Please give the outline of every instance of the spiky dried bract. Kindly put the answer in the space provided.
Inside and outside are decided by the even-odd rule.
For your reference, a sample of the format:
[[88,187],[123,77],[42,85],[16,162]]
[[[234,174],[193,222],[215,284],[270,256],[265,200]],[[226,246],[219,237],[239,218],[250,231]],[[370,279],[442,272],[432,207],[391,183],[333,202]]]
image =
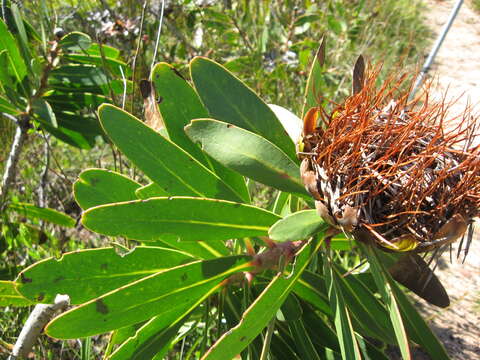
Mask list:
[[[478,118],[474,118],[468,108],[456,122],[461,124],[446,131],[450,102],[431,103],[428,97],[428,85],[421,100],[408,101],[410,79],[406,75],[388,78],[378,90],[376,85],[379,69],[369,72],[362,89],[350,97],[342,104],[335,104],[332,112],[328,113],[319,108],[320,125],[311,132],[304,134],[304,147],[302,167],[302,177],[308,190],[316,200],[317,208],[322,217],[333,225],[353,234],[359,240],[373,240],[380,246],[400,251],[428,251],[450,243],[472,232],[467,230],[480,213],[480,147],[473,145],[478,138],[477,128]],[[470,234],[466,246],[472,240]],[[311,122],[311,113],[306,122]]]

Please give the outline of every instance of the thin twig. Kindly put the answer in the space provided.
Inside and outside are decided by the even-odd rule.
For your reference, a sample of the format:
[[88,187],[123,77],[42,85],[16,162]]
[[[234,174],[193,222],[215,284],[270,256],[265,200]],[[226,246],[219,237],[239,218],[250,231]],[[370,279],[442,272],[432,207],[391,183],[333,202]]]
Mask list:
[[18,126],[19,124],[19,123],[16,117],[7,113],[2,112],[1,115],[6,118],[7,118],[13,122],[14,124]]
[[17,166],[18,162],[23,146],[27,134],[29,123],[29,116],[25,113],[19,121],[16,129],[13,142],[11,146],[10,152],[6,163],[1,185],[0,194],[0,214],[4,210],[6,203],[7,196],[16,173]]
[[41,333],[45,325],[52,319],[56,312],[60,310],[62,311],[66,309],[69,304],[69,297],[66,295],[57,295],[53,304],[37,304],[31,313],[24,326],[16,342],[11,354],[7,360],[14,360],[24,358],[30,353],[34,344]]
[[134,112],[135,92],[136,86],[135,88],[136,78],[136,64],[140,49],[140,47],[142,40],[143,27],[144,23],[146,4],[147,6],[147,0],[145,0],[143,4],[140,22],[140,26],[138,38],[137,46],[132,62],[132,81],[133,85],[132,90],[132,94],[130,111],[133,115]]
[[160,14],[159,25],[157,30],[157,34],[154,52],[151,65],[150,72],[151,73],[155,64],[157,53],[159,45],[160,35],[162,26],[164,11],[165,4],[165,0],[162,0],[162,4]]

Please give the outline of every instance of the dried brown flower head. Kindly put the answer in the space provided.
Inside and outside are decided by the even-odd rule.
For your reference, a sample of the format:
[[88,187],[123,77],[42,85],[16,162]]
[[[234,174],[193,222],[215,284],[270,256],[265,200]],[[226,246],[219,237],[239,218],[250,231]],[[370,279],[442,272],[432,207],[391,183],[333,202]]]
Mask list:
[[311,109],[304,118],[303,150],[300,154],[302,177],[306,187],[316,201],[316,207],[322,217],[333,226],[351,234],[358,240],[372,242],[383,248],[399,251],[410,251],[421,252],[444,248],[458,239],[462,239],[461,247],[467,252],[473,233],[473,218],[480,216],[480,145],[474,145],[479,136],[477,132],[478,117],[474,117],[468,108],[456,119],[459,124],[450,130],[446,130],[449,108],[452,104],[445,101],[434,103],[429,99],[428,84],[422,96],[409,102],[408,97],[413,79],[406,74],[391,76],[378,89],[376,85],[380,68],[369,70],[365,76],[363,58],[359,58],[354,71],[353,94],[341,104],[333,104],[333,110],[328,113],[321,107]]

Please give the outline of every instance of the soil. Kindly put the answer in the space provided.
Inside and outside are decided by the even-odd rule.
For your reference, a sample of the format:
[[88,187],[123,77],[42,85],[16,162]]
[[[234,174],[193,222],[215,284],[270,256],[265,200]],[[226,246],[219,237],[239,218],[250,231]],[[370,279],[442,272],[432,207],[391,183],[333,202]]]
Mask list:
[[[480,359],[480,222],[477,220],[476,231],[469,253],[462,265],[463,256],[457,260],[455,251],[452,252],[452,263],[448,252],[444,254],[435,272],[449,293],[451,304],[447,309],[441,309],[430,305],[421,300],[417,299],[417,304],[422,313],[429,322],[434,331],[443,343],[452,359],[473,360]],[[461,112],[469,103],[474,106],[476,113],[480,114],[480,14],[473,11],[468,0],[462,6],[437,56],[429,74],[434,77],[435,81],[434,95],[440,100],[447,90],[447,98],[459,98],[452,110],[452,114]],[[427,23],[434,33],[435,39],[441,31],[448,18],[456,0],[428,0],[425,14]],[[414,350],[412,357],[416,360],[430,359],[423,352]]]

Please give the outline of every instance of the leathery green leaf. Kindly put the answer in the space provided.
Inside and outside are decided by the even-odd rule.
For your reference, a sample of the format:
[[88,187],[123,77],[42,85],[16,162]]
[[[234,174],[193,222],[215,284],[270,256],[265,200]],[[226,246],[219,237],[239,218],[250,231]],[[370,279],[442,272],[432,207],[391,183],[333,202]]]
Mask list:
[[283,303],[306,268],[310,260],[316,255],[322,242],[313,243],[309,242],[303,247],[298,254],[295,262],[295,266],[290,269],[291,273],[288,276],[282,273],[277,274],[274,278],[254,302],[249,307],[244,313],[238,325],[231,329],[220,337],[220,338],[208,351],[202,359],[207,360],[217,360],[232,359],[244,349],[254,340],[267,325],[270,320],[274,317],[279,308]]
[[61,47],[65,50],[69,51],[73,51],[82,52],[87,50],[91,46],[92,42],[90,37],[86,34],[79,32],[71,32],[62,37],[58,44]]
[[243,175],[261,183],[271,186],[283,191],[306,194],[305,190],[300,178],[299,166],[279,148],[264,138],[254,133],[225,122],[209,119],[193,120],[185,129],[188,136],[195,142],[200,144],[203,150],[223,165],[238,172]]
[[356,359],[361,360],[361,356],[346,303],[343,297],[341,289],[334,276],[334,270],[329,258],[324,261],[324,270],[326,282],[328,289],[328,293],[331,305],[334,312],[334,321],[343,360],[351,360]]
[[[4,21],[0,19],[0,51],[6,49],[8,53],[10,60],[10,64],[13,70],[18,81],[21,82],[27,73],[27,68],[24,61],[16,42],[12,34],[8,30],[7,26]],[[6,69],[2,69],[3,72]]]
[[119,255],[114,248],[106,248],[82,250],[64,254],[60,259],[50,258],[36,263],[21,272],[16,281],[18,291],[24,296],[32,301],[53,302],[57,293],[70,295],[71,304],[79,304],[100,296],[108,292],[147,276],[182,264],[195,261],[190,255],[177,250],[158,247],[148,247],[140,246],[123,255]]
[[151,359],[158,356],[164,356],[166,351],[168,351],[168,345],[170,344],[185,320],[186,316],[181,315],[166,326],[165,325],[164,320],[157,316],[146,323],[136,332],[136,334],[128,339],[107,358],[109,360],[142,360]]
[[353,323],[355,327],[359,326],[362,330],[362,334],[368,335],[370,337],[378,339],[386,343],[395,344],[395,338],[393,335],[393,329],[388,319],[388,313],[385,308],[368,288],[352,274],[344,277],[339,267],[334,265],[333,275],[333,279],[339,287],[349,309]]
[[11,281],[0,281],[0,307],[7,306],[30,306],[34,303],[22,296],[15,288],[15,283]]
[[138,199],[146,199],[154,197],[159,197],[166,196],[170,195],[170,194],[161,188],[158,184],[154,183],[149,184],[141,187],[137,189],[136,189],[135,193]]
[[164,63],[159,63],[154,68],[151,75],[155,88],[157,97],[162,100],[158,104],[166,128],[170,139],[186,151],[193,157],[214,172],[235,190],[238,195],[246,202],[250,201],[247,187],[245,181],[242,176],[218,163],[212,159],[206,154],[187,137],[184,131],[184,127],[193,119],[198,118],[204,118],[209,116],[208,112],[200,100],[199,96],[192,87],[171,65]]
[[237,201],[242,199],[235,192],[216,175],[175,144],[162,136],[139,120],[121,109],[109,104],[104,104],[99,109],[99,116],[103,127],[110,138],[127,157],[153,181],[170,194],[228,199]]
[[219,64],[209,59],[201,57],[197,57],[192,60],[190,66],[192,79],[196,89],[212,117],[235,125],[258,134],[273,143],[289,156],[293,161],[297,161],[295,146],[278,119],[268,105],[240,80]]
[[55,224],[66,227],[74,227],[76,222],[73,218],[65,214],[49,208],[44,208],[36,206],[32,204],[24,203],[11,203],[8,208],[15,211],[20,215],[24,216],[28,218],[39,219]]
[[319,106],[320,93],[319,92],[319,85],[323,80],[323,69],[325,58],[325,37],[321,44],[314,57],[309,74],[305,91],[305,101],[302,113],[302,119],[308,110],[313,107]]
[[376,282],[378,281],[375,277],[379,269],[384,277],[389,286],[391,292],[390,296],[396,300],[396,303],[401,313],[401,319],[412,340],[421,346],[434,359],[446,360],[450,359],[443,345],[438,339],[415,308],[410,302],[407,297],[390,275],[385,269],[385,266],[382,261],[379,261],[379,254],[375,254],[375,250],[364,247],[363,248],[369,255],[369,260],[373,259],[371,263],[375,263],[375,271],[372,266],[372,273],[374,276]]
[[168,325],[181,314],[193,309],[207,297],[221,287],[221,282],[230,275],[250,268],[248,256],[233,256],[203,261],[198,261],[153,274],[88,302],[61,315],[51,321],[46,328],[46,333],[50,336],[63,339],[70,339],[90,336],[106,332],[143,321],[158,315],[164,322],[164,326]]
[[328,300],[324,279],[319,275],[310,271],[306,270],[302,275],[295,285],[293,290],[297,296],[308,302],[314,306],[319,310],[328,315],[332,315],[332,313]]
[[48,82],[50,86],[57,90],[68,91],[91,92],[92,93],[103,93],[103,87],[107,85],[109,81],[107,76],[103,70],[95,66],[87,65],[65,65],[51,71]]
[[400,311],[395,296],[392,291],[391,285],[388,279],[387,271],[383,267],[376,254],[374,249],[369,246],[362,245],[362,247],[366,253],[371,267],[371,272],[372,274],[378,289],[387,307],[400,351],[404,360],[411,359],[411,355],[407,336]]
[[81,207],[85,209],[100,205],[133,200],[137,200],[136,191],[142,186],[134,181],[123,175],[109,170],[97,169],[87,169],[80,174],[79,179],[75,182],[73,187],[75,198]]
[[163,239],[159,241],[167,246],[187,253],[198,259],[210,259],[217,258],[223,256],[230,255],[231,251],[226,247],[225,242],[221,241],[215,242],[217,241],[204,242],[206,241],[179,241],[172,239]]
[[133,239],[148,241],[167,239],[194,241],[225,240],[232,238],[267,235],[268,229],[279,217],[272,213],[254,206],[222,200],[187,197],[163,197],[100,206],[87,210],[84,214],[82,220],[83,224],[92,231],[111,236],[123,236]]
[[289,215],[275,223],[269,230],[269,235],[272,240],[279,241],[293,241],[306,239],[317,233],[325,230],[328,226],[318,214],[316,210],[303,210]]

